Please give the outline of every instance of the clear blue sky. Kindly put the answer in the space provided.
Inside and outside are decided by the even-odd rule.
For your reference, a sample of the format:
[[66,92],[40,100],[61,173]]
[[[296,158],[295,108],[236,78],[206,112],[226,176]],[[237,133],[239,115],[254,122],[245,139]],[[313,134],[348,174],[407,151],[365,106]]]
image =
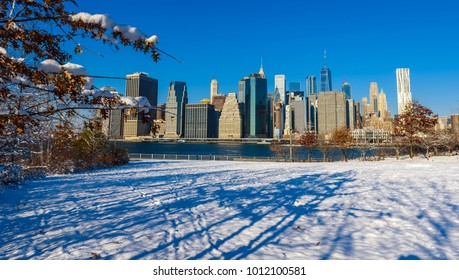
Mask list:
[[[80,0],[76,11],[86,11],[92,13],[107,13],[119,24],[128,24],[137,27],[147,35],[159,35],[159,48],[183,60],[181,64],[165,56],[156,64],[147,56],[125,48],[117,52],[101,44],[85,43],[87,47],[104,55],[100,56],[88,51],[75,57],[73,61],[83,64],[92,75],[122,76],[141,71],[159,80],[159,102],[166,102],[169,81],[187,81],[190,102],[194,103],[209,96],[210,81],[214,76],[219,82],[219,91],[223,93],[237,92],[238,81],[243,77],[259,70],[261,56],[268,81],[268,91],[273,92],[275,74],[285,74],[288,82],[300,82],[304,90],[305,76],[318,75],[323,65],[323,50],[327,48],[327,65],[332,71],[333,89],[340,89],[344,79],[352,85],[354,99],[360,101],[362,97],[369,95],[369,83],[375,81],[386,92],[391,113],[396,113],[396,93],[395,72],[397,67],[409,67],[411,72],[412,96],[441,116],[459,112],[459,3],[453,0],[421,1],[390,0],[380,1],[363,0],[333,1],[306,0],[264,1],[260,0],[202,1],[171,0],[155,1],[144,0],[128,1],[112,1]],[[111,85],[124,93],[124,82],[113,80],[96,80],[96,86]]]

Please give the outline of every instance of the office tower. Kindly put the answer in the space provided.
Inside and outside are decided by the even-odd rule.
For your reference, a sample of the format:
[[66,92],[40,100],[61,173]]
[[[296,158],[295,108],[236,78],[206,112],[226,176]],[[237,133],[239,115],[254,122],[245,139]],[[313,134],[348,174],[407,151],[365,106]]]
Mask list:
[[345,94],[341,92],[337,91],[330,91],[319,94],[318,101],[318,126],[319,124],[318,132],[319,136],[324,137],[332,133],[336,129],[346,126],[346,103]]
[[293,131],[300,134],[300,135],[305,133],[306,129],[306,118],[305,105],[306,101],[304,100],[294,100],[291,102],[292,118],[292,125]]
[[383,89],[381,89],[381,91],[379,95],[378,96],[378,103],[377,101],[378,107],[378,113],[380,118],[385,119],[387,118],[385,117],[389,117],[386,95]]
[[355,108],[354,100],[350,99],[346,99],[346,127],[352,130],[355,128],[356,121]]
[[184,138],[215,138],[217,133],[215,130],[216,126],[215,125],[216,119],[215,115],[216,113],[215,109],[213,105],[209,104],[199,103],[201,104],[185,104],[185,121]]
[[[152,107],[157,107],[158,89],[158,80],[153,78],[148,77],[147,73],[135,73],[126,76],[126,96],[131,97],[146,97]],[[123,137],[126,138],[144,136],[150,135],[151,128],[151,124],[143,122],[141,114],[134,114],[127,116],[124,121]],[[152,108],[149,113],[153,119],[155,114]]]
[[361,109],[362,115],[363,116],[361,117],[366,118],[368,114],[369,116],[369,110],[368,99],[367,97],[363,97],[361,101],[362,105],[362,111]]
[[369,91],[370,93],[370,111],[367,113],[372,114],[378,113],[378,104],[377,106],[378,98],[378,86],[376,82],[371,82]]
[[317,90],[316,77],[314,76],[308,76],[306,79],[306,96],[308,96],[312,94],[318,93]]
[[324,66],[321,71],[320,73],[321,77],[321,92],[333,91],[332,90],[332,83],[331,72],[329,68],[327,68],[326,63],[326,51],[324,51]]
[[244,137],[256,137],[263,138],[267,137],[267,85],[267,81],[261,66],[259,74],[252,74],[248,77],[244,77],[239,83],[239,100],[243,107],[244,129]]
[[275,88],[274,86],[275,91],[275,95],[278,94],[279,94],[280,98],[285,105],[286,99],[286,79],[285,75],[275,75]]
[[229,93],[224,104],[219,121],[219,128],[218,137],[226,139],[229,138],[242,138],[242,130],[243,120],[240,105],[237,100],[235,93]]
[[231,93],[227,96],[219,121],[219,138],[242,138],[243,120],[242,114],[241,107],[237,100],[235,93]]
[[271,93],[270,92],[267,96],[266,108],[267,122],[267,138],[273,138],[273,111],[274,99],[274,95]]
[[218,82],[214,77],[211,81],[210,86],[210,96],[211,104],[213,104],[213,100],[214,96],[217,96],[218,94]]
[[297,92],[301,91],[301,86],[300,82],[290,82],[289,85],[289,91],[292,92]]
[[312,131],[316,133],[317,135],[318,129],[318,98],[319,94],[315,93],[317,94],[311,94],[305,98],[305,113],[306,128],[308,131]]
[[346,97],[346,99],[351,99],[352,97],[351,89],[351,85],[347,82],[345,82],[347,81],[343,82],[342,87],[342,92],[345,93]]
[[407,105],[411,103],[412,101],[412,96],[410,88],[410,72],[409,68],[397,68],[396,70],[397,88],[397,93],[398,113],[399,115],[403,113],[405,110]]
[[187,94],[187,87],[185,82],[174,81],[170,83],[169,91],[166,106],[166,131],[165,138],[179,138],[184,135],[185,107],[188,102]]

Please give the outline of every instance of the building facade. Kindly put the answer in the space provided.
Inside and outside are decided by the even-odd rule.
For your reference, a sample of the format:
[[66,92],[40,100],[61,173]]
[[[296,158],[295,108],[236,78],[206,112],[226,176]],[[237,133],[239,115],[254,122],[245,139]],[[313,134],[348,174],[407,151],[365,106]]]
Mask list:
[[215,78],[211,80],[210,87],[210,98],[212,105],[213,103],[213,98],[218,95],[218,82]]
[[305,100],[294,100],[291,102],[292,118],[292,124],[293,132],[301,135],[305,133],[307,129],[306,126],[306,114],[305,110],[306,108],[305,104]]
[[216,113],[215,109],[213,105],[209,104],[199,103],[201,104],[185,104],[185,125],[184,138],[193,138],[197,139],[206,138],[216,138],[217,134],[216,127]]
[[[158,91],[158,80],[150,77],[145,73],[135,73],[126,76],[126,96],[131,97],[146,97],[152,107],[157,107]],[[150,135],[151,129],[151,123],[143,123],[141,114],[131,114],[124,117],[123,134],[123,138],[129,138],[142,136],[146,136]],[[154,119],[156,115],[152,108],[149,113],[152,119]]]
[[231,138],[242,138],[242,131],[243,119],[241,111],[240,105],[237,100],[235,93],[229,93],[228,95],[219,119],[219,126],[218,137],[226,139]]
[[186,82],[181,82],[175,81],[170,83],[167,100],[166,107],[166,113],[165,115],[166,121],[165,138],[179,138],[184,136],[185,114],[185,107],[188,102],[188,96]]
[[399,115],[403,113],[405,111],[406,107],[406,106],[412,102],[412,96],[410,86],[410,72],[409,68],[398,68],[397,70],[396,68],[397,90],[397,95],[398,113]]
[[310,96],[309,95],[318,93],[317,86],[316,77],[314,76],[308,76],[306,79],[306,91],[305,89],[306,96]]
[[352,97],[351,86],[347,81],[343,82],[342,87],[342,92],[345,93],[346,99],[351,99]]
[[341,92],[337,91],[329,91],[318,94],[318,135],[321,137],[326,137],[330,134],[335,130],[346,126],[346,103],[345,94]]
[[332,86],[331,73],[330,69],[325,66],[324,67],[320,72],[321,78],[321,92],[327,92],[332,90]]
[[378,85],[376,82],[372,82],[370,83],[369,94],[370,98],[369,114],[374,114],[378,113]]
[[275,95],[279,94],[279,96],[282,101],[285,105],[286,99],[287,98],[286,95],[287,90],[286,87],[286,79],[285,75],[279,74],[281,75],[275,75],[275,83],[274,87]]
[[239,83],[239,100],[242,105],[244,122],[244,137],[254,138],[266,138],[268,133],[267,124],[267,81],[261,66],[259,74],[252,74],[248,77],[244,77]]

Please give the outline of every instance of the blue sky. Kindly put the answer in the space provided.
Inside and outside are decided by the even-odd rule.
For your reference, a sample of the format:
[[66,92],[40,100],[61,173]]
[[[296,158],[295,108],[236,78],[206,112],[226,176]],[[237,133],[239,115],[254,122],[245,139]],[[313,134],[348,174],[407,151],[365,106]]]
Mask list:
[[[159,80],[159,102],[166,102],[168,86],[171,81],[187,81],[190,102],[194,103],[209,96],[210,81],[214,76],[219,82],[219,91],[223,93],[237,92],[238,81],[243,77],[259,70],[261,56],[268,81],[268,91],[273,92],[275,74],[285,74],[288,82],[300,82],[303,89],[307,75],[318,75],[323,65],[323,50],[327,48],[327,65],[332,71],[333,89],[340,89],[344,79],[352,85],[353,98],[360,101],[363,96],[369,96],[369,82],[376,82],[386,92],[391,113],[396,113],[396,93],[395,72],[397,67],[409,67],[411,72],[411,84],[413,97],[439,114],[446,115],[459,112],[459,14],[459,4],[452,0],[422,1],[389,0],[383,1],[296,1],[264,1],[260,0],[204,1],[169,0],[159,1],[138,0],[129,2],[114,1],[80,0],[75,11],[86,11],[92,13],[107,13],[119,24],[128,24],[137,27],[147,35],[159,35],[159,48],[181,59],[184,63],[179,63],[165,56],[156,64],[147,56],[125,48],[117,52],[99,43],[83,42],[90,50],[74,57],[73,61],[83,64],[92,75],[120,76],[141,71]],[[96,80],[96,86],[111,85],[124,92],[124,82],[113,80]]]

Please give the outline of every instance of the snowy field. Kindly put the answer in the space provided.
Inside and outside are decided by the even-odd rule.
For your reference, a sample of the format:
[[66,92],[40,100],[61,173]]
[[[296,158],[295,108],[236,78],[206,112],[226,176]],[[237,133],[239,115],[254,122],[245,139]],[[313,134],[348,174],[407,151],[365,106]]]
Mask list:
[[459,259],[459,159],[455,157],[438,157],[430,160],[422,159],[398,161],[331,163],[280,163],[180,161],[153,161],[133,162],[123,167],[76,174],[50,177],[25,184],[19,188],[3,188],[0,192],[0,259],[287,259],[313,260],[322,259]]

